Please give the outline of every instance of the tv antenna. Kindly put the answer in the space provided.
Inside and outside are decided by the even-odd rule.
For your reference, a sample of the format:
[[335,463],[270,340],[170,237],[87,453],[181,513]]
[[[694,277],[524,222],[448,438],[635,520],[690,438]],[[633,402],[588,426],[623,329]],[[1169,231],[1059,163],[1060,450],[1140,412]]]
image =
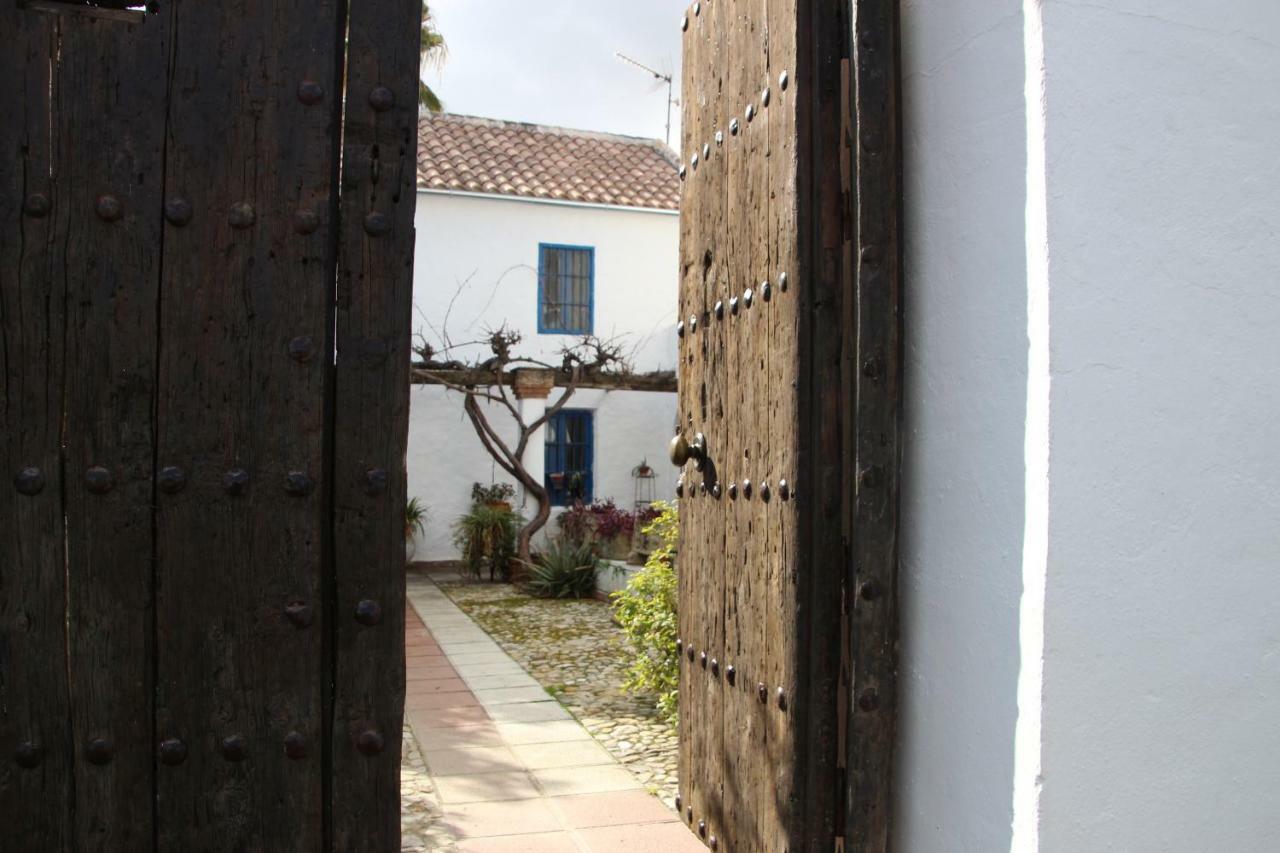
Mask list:
[[671,115],[672,104],[676,102],[673,93],[673,79],[670,73],[662,73],[646,65],[619,52],[614,52],[617,57],[627,63],[634,66],[651,75],[661,83],[666,83],[668,90],[667,115],[666,126],[666,144],[670,147]]

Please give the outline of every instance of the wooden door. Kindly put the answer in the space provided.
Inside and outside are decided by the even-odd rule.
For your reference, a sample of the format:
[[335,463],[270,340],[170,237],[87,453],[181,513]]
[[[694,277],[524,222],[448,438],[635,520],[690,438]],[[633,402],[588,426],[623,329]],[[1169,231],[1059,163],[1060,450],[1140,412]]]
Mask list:
[[901,355],[896,43],[897,6],[889,0],[702,0],[684,18],[679,419],[672,460],[681,463],[679,583],[680,689],[680,811],[711,849],[734,851],[887,850],[894,709],[897,488]]
[[0,501],[0,800],[7,838],[21,850],[375,850],[398,846],[400,733],[403,701],[403,520],[418,67],[419,0],[161,1],[157,3],[14,0],[0,5],[0,101],[7,117],[0,134],[0,448],[6,471]]

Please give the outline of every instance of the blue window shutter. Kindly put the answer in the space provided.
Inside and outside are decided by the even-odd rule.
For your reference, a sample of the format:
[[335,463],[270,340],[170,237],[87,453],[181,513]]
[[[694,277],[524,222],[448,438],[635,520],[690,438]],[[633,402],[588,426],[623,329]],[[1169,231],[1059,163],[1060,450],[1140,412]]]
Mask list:
[[[576,497],[589,504],[594,498],[594,435],[592,410],[564,409],[548,420],[544,453],[545,473],[544,486],[550,494],[553,506],[568,506]],[[571,493],[575,473],[583,478],[581,494],[576,496]],[[552,478],[553,473],[562,475],[558,484]]]

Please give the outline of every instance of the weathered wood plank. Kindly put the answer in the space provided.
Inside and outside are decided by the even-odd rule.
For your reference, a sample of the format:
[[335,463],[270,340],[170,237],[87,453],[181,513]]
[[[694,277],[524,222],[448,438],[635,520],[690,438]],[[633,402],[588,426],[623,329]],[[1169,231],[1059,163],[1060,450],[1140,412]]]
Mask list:
[[58,197],[52,171],[50,144],[49,56],[54,45],[50,18],[23,11],[12,3],[0,5],[0,28],[6,42],[0,57],[0,205],[0,461],[0,678],[0,814],[5,818],[4,838],[17,849],[51,851],[71,850],[73,831],[71,778],[73,763],[64,627],[66,586],[60,452],[65,318],[63,301],[53,287],[53,227]]
[[161,849],[316,850],[324,846],[323,754],[326,633],[324,549],[328,527],[326,422],[332,344],[336,144],[341,103],[341,3],[334,0],[170,4],[174,34],[164,195],[166,215],[160,337],[157,528],[158,740],[169,744],[175,764],[158,766],[158,827]]
[[[625,390],[674,393],[677,389],[677,379],[674,370],[639,374],[589,373],[577,379],[576,388],[583,389]],[[441,369],[416,367],[411,370],[411,381],[415,384],[453,385],[463,387],[479,387],[490,386],[500,381],[503,385],[513,386],[517,371],[508,371],[498,378],[493,371],[479,368],[449,368]],[[556,370],[553,383],[557,387],[565,387],[571,383],[571,375]]]
[[903,342],[901,145],[898,94],[898,0],[856,0],[853,24],[852,136],[856,152],[854,215],[856,279],[856,344],[851,372],[855,379],[855,484],[852,601],[850,616],[852,680],[849,705],[848,746],[847,851],[881,853],[889,847],[891,812],[890,794],[896,715],[898,525]]
[[420,3],[416,0],[356,0],[350,12],[337,294],[337,360],[333,426],[334,581],[332,591],[334,688],[331,727],[332,788],[329,793],[334,851],[397,850],[400,836],[399,781],[404,692],[404,509],[407,488],[405,457],[407,442],[416,166]]
[[59,53],[54,82],[56,148],[60,206],[56,224],[68,316],[64,424],[69,662],[73,709],[77,850],[141,851],[153,848],[153,628],[153,532],[156,351],[156,304],[160,284],[161,186],[169,31],[166,17],[135,24],[75,15],[58,17]]

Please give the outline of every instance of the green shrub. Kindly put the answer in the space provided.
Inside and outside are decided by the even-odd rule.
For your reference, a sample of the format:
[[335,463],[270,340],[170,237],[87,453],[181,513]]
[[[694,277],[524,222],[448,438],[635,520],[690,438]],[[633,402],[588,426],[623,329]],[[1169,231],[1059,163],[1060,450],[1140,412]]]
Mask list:
[[677,622],[677,574],[675,565],[678,534],[678,515],[675,505],[662,502],[655,505],[661,512],[642,532],[658,541],[658,546],[650,555],[643,568],[634,576],[625,589],[612,594],[615,616],[636,653],[625,686],[630,690],[656,694],[659,713],[667,720],[674,721],[677,712],[679,661],[676,649]]
[[516,539],[522,520],[519,515],[505,508],[475,504],[468,513],[456,520],[453,526],[453,542],[461,553],[465,570],[476,578],[480,577],[487,567],[491,581],[497,576],[505,580],[510,579],[511,565],[516,555]]
[[538,597],[551,598],[585,598],[594,594],[596,587],[596,572],[600,562],[594,553],[590,543],[576,543],[564,537],[559,537],[551,542],[548,548],[541,552],[530,567],[530,575],[527,585],[530,592]]

